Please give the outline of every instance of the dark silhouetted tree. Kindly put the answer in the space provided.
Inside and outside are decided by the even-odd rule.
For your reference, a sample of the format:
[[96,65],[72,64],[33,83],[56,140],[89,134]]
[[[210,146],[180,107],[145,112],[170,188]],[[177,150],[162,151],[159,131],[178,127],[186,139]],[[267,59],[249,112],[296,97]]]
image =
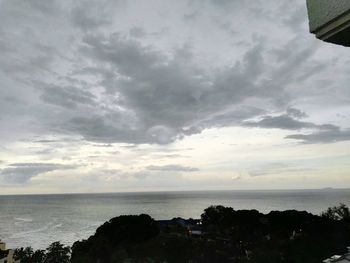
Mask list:
[[47,248],[46,253],[45,259],[45,263],[69,263],[70,261],[70,255],[71,251],[70,247],[66,246],[65,246],[59,242],[54,242]]
[[334,220],[350,220],[350,213],[349,209],[345,204],[341,203],[337,206],[330,207],[320,215],[323,217],[328,218]]
[[44,263],[45,261],[45,252],[44,250],[40,250],[32,251],[34,250],[30,247],[23,248],[23,247],[15,250],[14,255],[15,258],[20,260],[21,263]]
[[75,242],[72,248],[72,262],[77,263],[94,263],[99,262],[104,263],[117,262],[121,262],[130,256],[128,251],[129,251],[138,244],[146,241],[158,235],[159,233],[159,229],[156,221],[149,216],[142,214],[143,215],[122,216],[116,217],[105,223],[97,229],[96,233],[87,240],[84,240],[79,242]]
[[23,263],[29,263],[33,262],[31,260],[33,253],[34,253],[32,248],[30,247],[28,247],[24,248],[23,247],[16,249],[14,252],[14,256],[15,258],[20,260]]

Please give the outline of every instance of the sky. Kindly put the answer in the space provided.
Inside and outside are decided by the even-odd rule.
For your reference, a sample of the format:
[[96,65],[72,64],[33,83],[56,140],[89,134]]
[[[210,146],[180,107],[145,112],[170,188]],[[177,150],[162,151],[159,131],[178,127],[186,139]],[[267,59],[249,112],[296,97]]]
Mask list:
[[317,40],[309,31],[305,0],[258,0],[254,1],[232,0],[29,0],[0,0],[0,194],[69,193],[242,189],[304,189],[330,187],[341,188],[350,187],[350,49]]

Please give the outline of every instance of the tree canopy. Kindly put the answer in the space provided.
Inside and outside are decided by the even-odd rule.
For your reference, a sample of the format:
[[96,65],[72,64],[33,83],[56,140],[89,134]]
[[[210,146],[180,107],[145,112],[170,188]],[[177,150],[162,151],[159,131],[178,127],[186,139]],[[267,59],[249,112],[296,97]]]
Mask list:
[[345,204],[341,203],[337,206],[330,207],[320,215],[323,217],[328,218],[334,220],[350,220],[350,213],[349,209]]
[[[17,249],[14,256],[23,263],[70,263],[159,262],[175,263],[180,262],[199,262],[208,263],[212,262],[259,263],[273,263],[277,262],[294,263],[300,262],[317,263],[335,254],[345,254],[350,238],[349,208],[344,204],[329,208],[319,216],[303,211],[290,210],[282,211],[272,211],[266,214],[261,213],[256,210],[236,210],[230,207],[218,206],[211,206],[203,211],[200,225],[198,220],[187,220],[179,218],[167,221],[175,227],[163,226],[148,215],[137,215],[121,216],[113,218],[99,227],[94,235],[90,236],[87,240],[78,241],[73,244],[72,250],[59,242],[54,242],[45,250],[34,251],[31,247]],[[188,233],[191,228],[200,230],[202,234],[196,237]]]

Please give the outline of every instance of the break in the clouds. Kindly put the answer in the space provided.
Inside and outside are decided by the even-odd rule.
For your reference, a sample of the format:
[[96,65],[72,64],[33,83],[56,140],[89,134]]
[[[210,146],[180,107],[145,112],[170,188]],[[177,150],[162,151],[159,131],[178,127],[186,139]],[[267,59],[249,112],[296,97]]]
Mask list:
[[[306,5],[304,0],[282,1],[238,1],[190,0],[172,1],[156,0],[138,1],[134,0],[112,1],[80,0],[76,1],[2,0],[0,4],[0,142],[0,152],[2,177],[9,181],[30,184],[33,177],[51,171],[60,172],[59,166],[79,165],[73,179],[78,181],[92,171],[118,171],[122,174],[132,174],[147,170],[147,179],[152,178],[152,173],[175,171],[183,173],[182,181],[188,175],[195,185],[201,173],[204,185],[215,178],[214,174],[225,174],[230,166],[231,174],[227,178],[242,178],[252,170],[233,157],[226,145],[246,145],[243,151],[246,156],[251,156],[261,169],[268,172],[261,163],[261,157],[257,149],[251,149],[250,145],[258,146],[259,137],[265,146],[280,149],[275,145],[292,145],[292,152],[307,146],[315,150],[319,147],[333,147],[337,143],[347,144],[350,140],[349,49],[320,42],[308,32]],[[225,141],[213,146],[212,130]],[[37,166],[12,166],[18,159],[26,163],[37,163]],[[193,146],[193,151],[184,150],[183,142]],[[176,151],[171,158],[159,152]],[[299,158],[300,154],[292,155],[287,158]],[[271,154],[269,164],[277,156]],[[205,146],[211,151],[199,150]]]

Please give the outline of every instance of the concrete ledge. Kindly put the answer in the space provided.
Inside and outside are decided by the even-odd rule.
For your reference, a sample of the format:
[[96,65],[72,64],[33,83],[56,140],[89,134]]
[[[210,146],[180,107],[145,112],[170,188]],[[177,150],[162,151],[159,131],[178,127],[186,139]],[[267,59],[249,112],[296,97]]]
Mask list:
[[332,43],[346,46],[350,46],[350,0],[307,0],[309,19],[310,31],[316,35],[316,37],[324,41]]

